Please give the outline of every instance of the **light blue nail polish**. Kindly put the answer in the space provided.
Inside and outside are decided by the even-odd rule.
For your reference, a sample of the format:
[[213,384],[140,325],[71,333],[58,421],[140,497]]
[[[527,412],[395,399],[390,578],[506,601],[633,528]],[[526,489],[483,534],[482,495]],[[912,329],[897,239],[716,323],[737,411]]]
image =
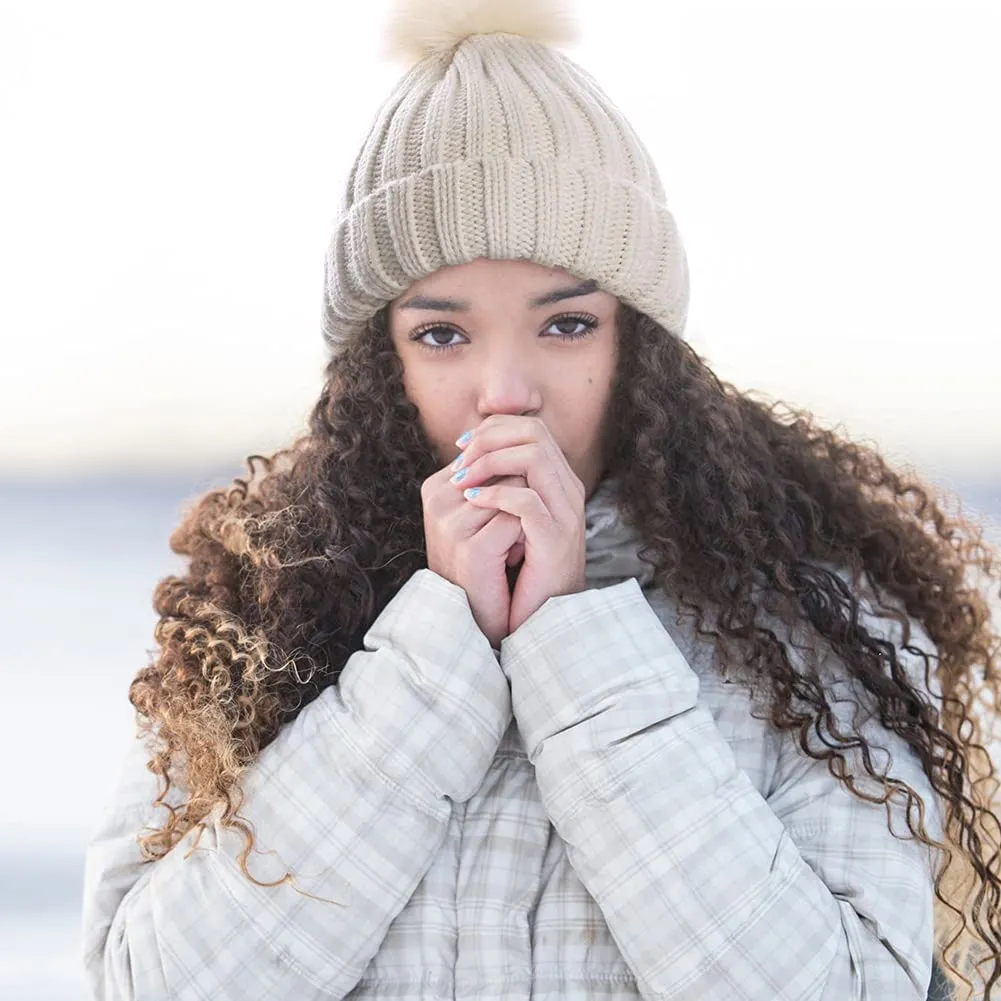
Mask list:
[[469,469],[462,468],[453,477],[453,481],[457,483],[464,479]]
[[480,493],[481,488],[477,487],[478,488],[469,488],[464,491],[464,496],[469,499],[477,498]]
[[460,454],[455,460],[452,466],[452,470],[457,470],[462,466],[464,458],[464,453],[460,453]]
[[461,448],[467,444],[471,440],[472,434],[472,430],[467,430],[462,434],[456,442],[456,446]]

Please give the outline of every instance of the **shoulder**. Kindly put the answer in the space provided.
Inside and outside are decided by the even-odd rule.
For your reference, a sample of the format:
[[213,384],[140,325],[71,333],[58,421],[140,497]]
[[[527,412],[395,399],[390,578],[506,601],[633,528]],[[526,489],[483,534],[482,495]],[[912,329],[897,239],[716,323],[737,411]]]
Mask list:
[[[938,651],[921,621],[907,611],[901,598],[842,567],[822,563],[823,568],[837,577],[857,604],[857,624],[868,638],[867,642],[880,652],[881,671],[888,676],[894,665],[903,671],[907,681],[923,700],[940,706],[942,695],[937,673]],[[819,645],[824,655],[819,660],[823,682],[838,691],[851,691],[860,702],[870,703],[874,696],[856,679],[851,679],[842,660],[825,641]]]
[[[756,687],[737,669],[726,673],[714,636],[700,635],[690,614],[682,614],[674,597],[657,589],[646,592],[649,603],[700,681],[700,702],[710,711],[719,730],[762,793],[772,784],[783,760],[805,757],[792,731],[780,731],[771,721],[770,703],[776,675],[769,673]],[[758,620],[782,641],[792,670],[821,689],[838,727],[858,730],[870,745],[880,746],[897,757],[912,757],[902,740],[880,724],[879,701],[860,679],[854,677],[833,647],[804,619],[790,623],[762,609]],[[894,659],[923,698],[940,702],[940,691],[935,674],[937,651],[920,622],[907,614],[900,601],[853,579],[845,569],[825,567],[838,575],[858,603],[858,623],[873,640],[891,645]],[[816,707],[792,694],[791,707],[816,716]],[[891,671],[889,657],[880,659],[884,671]],[[715,614],[709,609],[705,621],[711,625]],[[823,747],[820,736],[815,738],[819,750]]]
[[[818,562],[818,567],[836,576],[857,604],[857,623],[873,642],[883,644],[886,655],[891,647],[893,655],[915,687],[940,701],[941,690],[936,677],[937,650],[920,620],[908,614],[901,600],[891,593],[855,576],[845,568]],[[794,667],[799,671],[817,675],[825,684],[837,687],[846,683],[848,672],[828,641],[802,616],[792,620],[771,610],[774,603],[766,600],[764,588],[759,586],[756,590],[759,603],[758,624],[772,631],[782,643]],[[676,598],[658,589],[646,591],[649,603],[694,670],[706,684],[713,685],[721,676],[723,667],[715,638],[699,634],[691,614],[681,611]],[[705,609],[705,621],[711,629],[718,610]]]
[[[725,676],[715,638],[699,634],[692,616],[680,611],[676,598],[657,589],[645,591],[648,602],[692,670],[699,678],[699,704],[710,713],[719,733],[728,744],[739,766],[748,776],[757,790],[765,795],[773,783],[784,735],[772,725],[768,708],[767,692],[755,691],[745,681]],[[711,613],[706,622],[713,621]]]

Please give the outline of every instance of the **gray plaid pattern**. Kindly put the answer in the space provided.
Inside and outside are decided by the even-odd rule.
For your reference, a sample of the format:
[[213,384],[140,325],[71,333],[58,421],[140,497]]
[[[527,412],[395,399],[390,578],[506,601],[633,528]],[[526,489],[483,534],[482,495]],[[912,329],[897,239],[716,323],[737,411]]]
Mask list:
[[[755,717],[750,694],[712,671],[712,649],[680,624],[666,596],[650,590],[633,534],[615,515],[612,488],[605,484],[588,503],[588,591],[550,600],[501,645],[500,662],[474,623],[463,591],[429,570],[418,571],[384,610],[334,686],[303,710],[245,773],[243,815],[252,819],[257,844],[246,865],[260,882],[293,872],[294,885],[256,886],[238,868],[242,837],[211,820],[195,852],[191,834],[158,863],[143,862],[135,838],[153,819],[154,784],[141,743],[134,740],[87,856],[84,892],[84,962],[94,997],[101,1000],[429,999],[760,1001],[783,999],[924,999],[931,975],[933,858],[916,840],[891,835],[885,807],[861,802],[789,740]],[[940,825],[933,794],[914,755],[870,717],[865,732],[886,750],[883,765],[920,792]],[[898,804],[892,830],[907,833]]]

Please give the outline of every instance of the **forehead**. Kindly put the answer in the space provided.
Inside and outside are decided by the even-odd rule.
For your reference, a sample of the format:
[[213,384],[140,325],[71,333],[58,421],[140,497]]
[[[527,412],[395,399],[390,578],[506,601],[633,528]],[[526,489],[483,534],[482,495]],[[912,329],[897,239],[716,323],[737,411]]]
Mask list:
[[413,283],[391,303],[392,311],[420,308],[431,309],[470,309],[482,304],[523,305],[534,309],[548,306],[565,299],[590,296],[606,298],[613,304],[615,297],[601,290],[596,281],[570,272],[562,268],[547,267],[531,261],[479,258],[471,262],[442,268]]

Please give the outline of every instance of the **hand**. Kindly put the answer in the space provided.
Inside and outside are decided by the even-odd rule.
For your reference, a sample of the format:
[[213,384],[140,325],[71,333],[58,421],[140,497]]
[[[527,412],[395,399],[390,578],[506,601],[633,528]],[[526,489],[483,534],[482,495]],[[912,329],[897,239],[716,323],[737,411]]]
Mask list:
[[[511,597],[507,635],[515,630],[551,597],[583,591],[586,586],[585,487],[573,471],[546,425],[540,419],[494,414],[477,427],[462,457],[467,474],[456,486],[461,490],[480,486],[480,494],[465,501],[469,506],[517,518],[523,532],[524,560]],[[495,477],[522,475],[525,485],[490,481]]]
[[[428,567],[466,592],[474,619],[495,650],[508,631],[511,594],[506,569],[509,555],[523,536],[521,523],[517,517],[492,509],[474,507],[464,499],[461,486],[449,482],[454,471],[450,465],[426,478],[421,488]],[[501,476],[497,483],[525,486],[524,476]]]

